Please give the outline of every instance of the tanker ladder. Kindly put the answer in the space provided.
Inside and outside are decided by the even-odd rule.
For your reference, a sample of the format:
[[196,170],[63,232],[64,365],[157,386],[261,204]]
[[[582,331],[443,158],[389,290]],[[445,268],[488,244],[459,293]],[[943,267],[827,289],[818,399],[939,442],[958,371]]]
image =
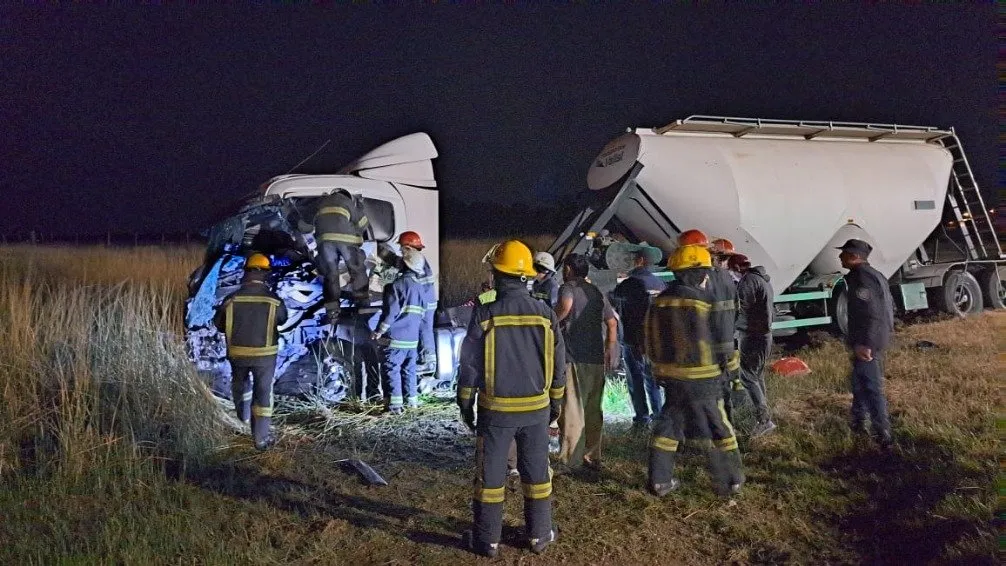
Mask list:
[[987,209],[958,136],[951,127],[949,135],[940,139],[939,143],[951,153],[953,160],[950,189],[947,193],[947,200],[954,213],[970,259],[975,260],[993,260],[1005,258],[995,227]]

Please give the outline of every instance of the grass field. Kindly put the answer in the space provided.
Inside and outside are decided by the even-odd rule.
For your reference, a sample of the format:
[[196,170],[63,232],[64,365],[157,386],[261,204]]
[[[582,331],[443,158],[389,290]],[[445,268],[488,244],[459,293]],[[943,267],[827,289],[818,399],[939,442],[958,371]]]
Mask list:
[[[160,249],[116,250],[13,247],[0,250],[0,391],[4,417],[0,422],[0,564],[100,563],[413,564],[484,563],[458,548],[458,533],[468,526],[474,438],[458,425],[452,404],[427,404],[418,417],[381,418],[358,412],[321,410],[290,414],[281,425],[282,437],[274,451],[255,453],[248,436],[236,434],[186,362],[178,335],[185,278],[199,259],[200,250]],[[997,563],[995,513],[1000,454],[996,417],[1003,404],[1001,361],[1006,315],[990,313],[972,320],[947,320],[901,327],[887,363],[887,387],[898,448],[887,455],[848,433],[847,354],[835,339],[816,333],[798,354],[814,371],[800,378],[769,377],[768,385],[779,429],[766,439],[740,439],[749,482],[733,506],[713,498],[701,455],[684,456],[681,467],[682,491],[661,500],[645,494],[645,439],[616,422],[606,428],[605,469],[600,475],[555,478],[555,516],[562,536],[545,557],[536,558],[520,547],[520,491],[508,493],[504,547],[497,562],[511,564]],[[444,277],[465,282],[449,291],[461,297],[478,289],[481,256],[492,242],[447,242]],[[347,457],[362,457],[390,481],[388,487],[368,488],[335,461]],[[938,344],[933,350],[915,348],[920,339]],[[744,431],[752,423],[742,415],[737,428]]]

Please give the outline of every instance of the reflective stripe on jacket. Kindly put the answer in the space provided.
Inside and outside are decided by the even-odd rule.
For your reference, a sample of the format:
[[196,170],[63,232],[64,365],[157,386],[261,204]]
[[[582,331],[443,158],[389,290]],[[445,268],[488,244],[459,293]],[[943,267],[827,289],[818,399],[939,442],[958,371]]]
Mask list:
[[277,337],[277,327],[286,321],[287,313],[284,305],[262,280],[252,279],[243,282],[240,289],[222,304],[215,318],[218,328],[224,330],[229,358],[252,358],[272,356],[278,352]]
[[389,348],[417,349],[420,330],[426,310],[426,293],[418,275],[409,270],[403,270],[394,282],[385,286],[382,311],[377,331],[390,339]]
[[688,269],[675,274],[677,278],[668,285],[666,290],[653,300],[644,322],[646,352],[652,363],[653,377],[659,381],[677,380],[681,381],[706,380],[719,377],[724,371],[714,352],[714,336],[712,319],[715,297],[712,287],[712,274],[702,269]]
[[710,321],[713,352],[718,362],[724,364],[728,371],[735,371],[740,369],[740,356],[735,341],[735,330],[737,311],[737,292],[736,285],[728,270],[716,268],[707,270],[710,274],[710,287],[713,297],[710,315]]
[[556,315],[546,304],[531,297],[525,285],[519,281],[505,281],[496,291],[496,300],[475,307],[462,348],[458,382],[458,403],[464,405],[477,397],[480,417],[501,426],[515,425],[533,418],[530,414],[547,409],[552,401],[561,399],[565,392],[565,348]]
[[368,219],[362,207],[353,197],[340,192],[335,192],[323,198],[315,216],[315,232],[318,240],[350,244],[362,244],[364,231],[369,223]]

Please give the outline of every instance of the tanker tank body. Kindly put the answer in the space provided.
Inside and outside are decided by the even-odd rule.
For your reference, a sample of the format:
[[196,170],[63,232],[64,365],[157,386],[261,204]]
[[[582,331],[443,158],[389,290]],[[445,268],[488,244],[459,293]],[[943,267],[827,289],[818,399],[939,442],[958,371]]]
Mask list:
[[[587,184],[598,200],[580,215],[550,249],[558,256],[599,246],[593,235],[602,225],[634,242],[646,241],[669,254],[675,247],[678,233],[696,227],[713,238],[727,238],[756,265],[764,266],[776,291],[777,310],[782,314],[774,328],[777,332],[835,322],[845,331],[843,284],[837,246],[854,237],[872,244],[871,264],[889,278],[897,276],[902,311],[927,307],[925,283],[901,278],[902,271],[946,218],[945,203],[955,158],[941,141],[954,132],[927,127],[702,117],[691,117],[660,128],[635,128],[608,143],[588,169]],[[596,278],[605,281],[605,269],[625,265],[608,252]]]

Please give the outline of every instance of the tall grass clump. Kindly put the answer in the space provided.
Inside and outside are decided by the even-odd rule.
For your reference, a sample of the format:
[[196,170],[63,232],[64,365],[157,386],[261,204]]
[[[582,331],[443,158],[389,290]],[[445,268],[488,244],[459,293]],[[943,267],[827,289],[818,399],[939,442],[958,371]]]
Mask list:
[[222,444],[225,430],[219,409],[186,359],[181,337],[169,331],[177,326],[177,305],[173,293],[156,285],[77,285],[49,280],[23,268],[11,269],[8,264],[0,268],[0,332],[6,338],[0,345],[0,396],[6,414],[0,421],[0,477],[10,474],[83,476],[97,467],[120,468],[169,461],[185,467],[203,463],[213,448]]

